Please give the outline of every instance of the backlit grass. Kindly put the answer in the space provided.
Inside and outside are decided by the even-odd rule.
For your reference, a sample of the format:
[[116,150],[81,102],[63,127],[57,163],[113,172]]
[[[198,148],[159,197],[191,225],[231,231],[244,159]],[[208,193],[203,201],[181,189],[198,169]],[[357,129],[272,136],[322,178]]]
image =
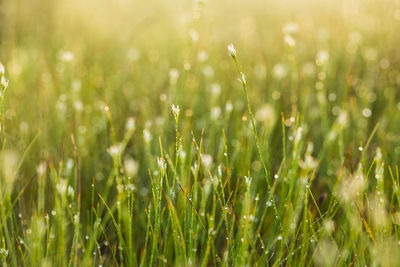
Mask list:
[[0,259],[4,266],[330,266],[397,266],[400,261],[400,196],[398,167],[400,152],[400,38],[396,32],[400,27],[400,5],[395,1],[326,0],[282,1],[183,1],[31,0],[0,0]]

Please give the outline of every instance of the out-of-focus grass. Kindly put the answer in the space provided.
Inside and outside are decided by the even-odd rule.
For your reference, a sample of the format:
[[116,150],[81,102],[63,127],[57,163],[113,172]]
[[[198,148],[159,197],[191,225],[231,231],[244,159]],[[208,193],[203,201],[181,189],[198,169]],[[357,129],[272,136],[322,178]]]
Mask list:
[[[400,39],[396,30],[400,25],[400,5],[395,1],[330,1],[326,0],[284,1],[136,1],[101,1],[0,0],[0,58],[5,70],[0,69],[1,158],[0,257],[5,265],[104,265],[146,266],[151,265],[220,265],[227,266],[260,265],[357,265],[396,266],[399,261],[400,190],[397,165],[400,152],[399,118],[400,100]],[[235,45],[239,69],[226,49],[231,42]]]

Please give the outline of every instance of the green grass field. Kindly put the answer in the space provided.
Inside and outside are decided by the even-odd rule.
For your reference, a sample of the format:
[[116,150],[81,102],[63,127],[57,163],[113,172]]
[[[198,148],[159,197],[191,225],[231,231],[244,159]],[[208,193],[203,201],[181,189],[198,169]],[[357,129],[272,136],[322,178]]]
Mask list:
[[0,0],[0,250],[2,266],[381,266],[400,266],[400,180],[398,166],[400,161],[400,6],[397,0],[304,0],[299,1],[245,0],[196,1],[160,0]]

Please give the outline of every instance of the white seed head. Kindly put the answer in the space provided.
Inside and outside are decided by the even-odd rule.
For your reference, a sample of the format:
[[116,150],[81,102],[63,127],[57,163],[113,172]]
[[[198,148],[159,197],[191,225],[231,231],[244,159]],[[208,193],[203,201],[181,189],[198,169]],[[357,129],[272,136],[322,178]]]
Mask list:
[[206,168],[209,169],[211,166],[213,162],[213,157],[209,154],[202,154],[201,157],[203,163]]
[[125,186],[125,190],[129,192],[130,193],[134,192],[135,188],[136,187],[132,184],[130,183],[126,185]]
[[133,176],[133,177],[137,175],[139,169],[139,165],[137,161],[132,158],[128,158],[124,160],[124,165],[125,171],[128,176]]
[[211,117],[213,120],[217,120],[220,116],[221,112],[221,108],[217,106],[215,108],[214,106],[211,110]]
[[222,169],[221,165],[218,165],[218,175],[221,176],[222,176]]
[[157,164],[160,170],[164,172],[165,172],[165,171],[167,167],[167,165],[164,160],[161,158],[161,157],[157,159]]
[[68,185],[67,190],[67,194],[71,197],[75,196],[74,195],[74,190],[72,186],[70,185]]
[[107,152],[113,157],[115,157],[119,156],[122,152],[122,144],[115,144],[117,145],[113,145],[109,148],[108,148]]
[[62,195],[64,194],[67,188],[67,180],[63,178],[60,178],[60,179],[56,185],[56,188],[59,194]]
[[135,119],[133,117],[129,117],[131,118],[128,118],[125,126],[128,131],[133,131],[135,128]]
[[73,53],[70,51],[63,51],[61,54],[61,61],[65,62],[65,63],[73,61],[75,57]]
[[245,85],[246,83],[246,78],[245,74],[241,72],[241,79],[240,79],[243,84]]
[[2,76],[1,78],[1,82],[0,83],[3,91],[7,89],[8,87],[8,85],[9,81],[4,77],[6,76]]
[[316,63],[318,66],[322,66],[322,65],[326,64],[329,59],[329,52],[326,50],[322,50],[318,52],[316,58]]
[[15,175],[15,171],[17,168],[20,158],[17,152],[18,151],[10,150],[5,149],[3,153],[1,160],[2,168],[2,172],[0,172],[0,176],[2,173],[2,181],[4,186],[11,189],[12,185],[14,182],[16,177]]
[[233,109],[233,105],[231,101],[229,99],[226,103],[225,108],[226,112],[230,113]]
[[250,186],[252,181],[252,177],[246,176],[244,176],[245,180],[246,183],[249,188]]
[[8,250],[7,250],[3,248],[1,248],[0,251],[0,255],[4,257],[7,257],[8,255]]
[[346,125],[347,121],[348,121],[348,117],[347,112],[343,110],[344,111],[341,111],[337,120],[338,124],[343,125],[343,126]]
[[180,111],[179,105],[176,105],[176,107],[173,103],[171,106],[171,109],[176,120],[178,119]]
[[329,219],[328,219],[324,221],[324,230],[329,234],[331,234],[335,229],[335,224],[333,220]]
[[5,69],[2,63],[0,61],[0,76],[4,75],[5,73]]
[[308,171],[314,169],[318,166],[318,162],[312,155],[308,154],[306,154],[304,160],[300,160],[299,163],[300,167],[304,170]]
[[82,111],[84,107],[82,102],[79,100],[78,100],[74,102],[74,107],[76,111]]
[[151,132],[147,129],[144,129],[143,132],[144,141],[147,143],[148,143],[152,140],[152,136]]
[[295,40],[291,35],[288,34],[284,36],[284,40],[285,44],[289,47],[294,47],[296,45],[296,41]]
[[169,74],[169,78],[170,84],[176,84],[180,74],[178,69],[172,68],[171,70],[170,68]]
[[233,44],[232,43],[227,46],[227,47],[229,54],[232,58],[236,58],[237,54]]
[[38,175],[40,176],[44,176],[46,173],[47,167],[47,163],[44,161],[42,162],[38,165],[36,170]]

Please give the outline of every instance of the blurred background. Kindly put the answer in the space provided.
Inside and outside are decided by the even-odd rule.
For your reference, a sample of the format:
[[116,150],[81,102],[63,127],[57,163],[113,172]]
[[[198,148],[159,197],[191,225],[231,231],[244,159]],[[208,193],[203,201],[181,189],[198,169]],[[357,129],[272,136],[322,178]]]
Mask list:
[[[282,155],[281,115],[288,130],[289,150],[295,121],[302,121],[304,140],[313,141],[313,155],[321,161],[319,187],[328,186],[336,175],[347,150],[357,154],[378,122],[380,126],[376,136],[389,164],[393,164],[400,155],[399,134],[400,39],[397,31],[400,27],[400,5],[398,1],[381,0],[377,1],[341,1],[319,0],[289,1],[251,0],[190,1],[66,0],[0,0],[0,61],[4,64],[10,84],[5,97],[4,113],[7,144],[5,154],[7,159],[26,157],[17,179],[24,182],[35,173],[39,164],[74,166],[70,134],[75,136],[80,157],[83,184],[88,185],[94,176],[100,187],[112,168],[112,159],[106,150],[113,144],[105,107],[109,107],[118,139],[124,135],[126,119],[135,118],[137,131],[127,149],[127,155],[139,163],[139,185],[148,186],[147,169],[156,166],[156,158],[159,154],[158,137],[162,137],[166,149],[172,156],[175,143],[174,122],[170,108],[172,104],[180,104],[183,147],[190,147],[193,133],[198,137],[205,127],[204,151],[217,160],[223,160],[221,130],[225,129],[233,164],[239,175],[244,175],[249,168],[260,176],[260,162],[254,160],[256,153],[248,123],[246,105],[234,65],[226,50],[228,43],[234,43],[240,62],[247,77],[249,90],[262,140],[273,173],[278,170]],[[8,166],[16,162],[9,159]]]

